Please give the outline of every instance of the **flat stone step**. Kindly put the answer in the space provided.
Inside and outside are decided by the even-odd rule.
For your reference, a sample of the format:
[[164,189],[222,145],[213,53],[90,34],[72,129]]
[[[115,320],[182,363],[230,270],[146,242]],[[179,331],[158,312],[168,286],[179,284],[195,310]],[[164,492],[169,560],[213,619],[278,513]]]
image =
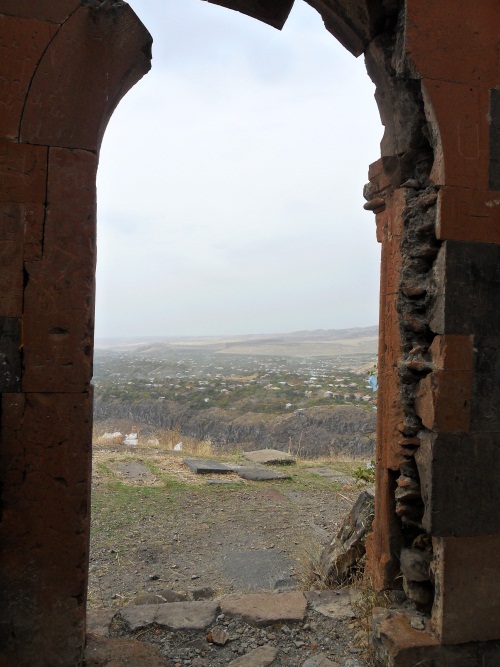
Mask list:
[[307,601],[303,593],[299,591],[270,594],[251,594],[240,596],[228,596],[221,601],[221,611],[226,615],[239,619],[252,625],[261,626],[271,625],[280,622],[301,622],[304,618],[307,605]]
[[279,471],[271,469],[263,468],[244,467],[236,470],[236,474],[243,479],[251,481],[268,481],[286,479],[291,479],[291,476]]
[[244,453],[243,456],[254,463],[258,463],[266,465],[287,465],[295,463],[295,460],[293,456],[282,451],[271,449],[265,449],[263,450],[258,450]]
[[278,656],[278,650],[270,646],[263,646],[249,652],[249,653],[234,660],[229,663],[229,667],[268,667],[272,665]]
[[216,461],[208,460],[202,460],[184,459],[184,464],[193,472],[197,474],[212,474],[216,473],[223,474],[234,472],[233,468],[227,466]]
[[180,602],[145,605],[128,606],[121,609],[120,614],[127,627],[132,631],[143,629],[155,624],[171,630],[204,630],[213,623],[220,608],[218,603],[211,601],[197,601],[193,602]]

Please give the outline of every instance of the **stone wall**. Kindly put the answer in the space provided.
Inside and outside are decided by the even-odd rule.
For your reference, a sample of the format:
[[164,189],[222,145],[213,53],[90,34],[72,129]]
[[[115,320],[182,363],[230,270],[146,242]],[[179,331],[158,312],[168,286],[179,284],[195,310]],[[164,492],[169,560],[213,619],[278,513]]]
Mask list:
[[1,480],[0,565],[0,665],[27,667],[80,665],[85,631],[88,546],[92,400],[90,382],[92,375],[95,251],[95,182],[99,147],[106,124],[120,98],[149,68],[151,38],[128,6],[118,2],[0,0],[1,42],[0,167],[1,249],[0,291],[1,423],[0,476]]
[[[354,55],[364,54],[385,129],[380,159],[370,166],[365,208],[375,213],[378,240],[382,243],[380,326],[380,379],[377,442],[376,514],[368,549],[370,573],[378,589],[402,586],[407,594],[432,619],[423,631],[417,630],[396,616],[375,626],[383,661],[394,666],[422,664],[451,665],[461,650],[472,665],[498,664],[500,584],[499,527],[500,345],[500,43],[497,0],[480,0],[473,5],[449,0],[307,0],[323,17],[326,28]],[[0,491],[0,664],[28,667],[81,665],[84,638],[89,516],[92,351],[95,254],[95,177],[100,143],[109,117],[122,96],[149,69],[151,38],[128,5],[118,0],[0,0],[2,66],[0,117],[0,191],[2,255],[0,301],[1,408]],[[294,0],[220,0],[216,2],[281,28]]]

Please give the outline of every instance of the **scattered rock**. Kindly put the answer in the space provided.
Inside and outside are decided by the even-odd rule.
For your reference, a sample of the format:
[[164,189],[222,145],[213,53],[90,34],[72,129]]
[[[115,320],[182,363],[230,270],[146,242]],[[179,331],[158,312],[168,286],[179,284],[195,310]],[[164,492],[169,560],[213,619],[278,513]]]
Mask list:
[[430,578],[430,565],[432,558],[432,554],[427,551],[423,551],[419,549],[402,548],[400,558],[401,570],[404,576],[410,581],[419,582],[428,581]]
[[220,606],[214,602],[203,602],[178,602],[155,605],[129,606],[121,609],[120,614],[127,627],[133,631],[145,628],[155,623],[160,626],[173,630],[204,630],[214,621]]
[[353,566],[359,561],[366,551],[363,538],[370,529],[373,518],[374,508],[374,496],[367,491],[363,491],[359,496],[350,512],[345,518],[335,538],[323,551],[320,562],[320,571],[324,580],[330,582],[340,582],[344,580]]
[[184,459],[184,464],[193,472],[197,474],[212,474],[214,473],[225,474],[233,472],[233,469],[227,466],[216,461],[206,460],[200,460]]
[[418,582],[409,580],[403,575],[403,589],[408,599],[415,603],[418,609],[425,610],[429,609],[432,604],[434,595],[433,592],[433,588],[430,582]]
[[158,595],[163,598],[162,602],[170,602],[168,603],[177,602],[184,602],[188,601],[188,596],[186,592],[174,591],[169,589],[158,591]]
[[273,664],[278,655],[278,650],[269,646],[263,646],[249,652],[245,655],[229,663],[229,667],[267,667]]
[[90,634],[87,637],[87,643],[85,651],[85,667],[167,667],[167,662],[156,647],[136,640],[124,638],[105,638]]
[[258,463],[268,465],[287,465],[295,463],[295,458],[291,455],[278,450],[268,449],[258,450],[244,453],[244,457],[254,463]]
[[215,645],[224,646],[229,640],[229,634],[224,628],[216,626],[210,631],[212,641]]
[[240,596],[230,596],[221,600],[221,609],[224,614],[243,620],[252,625],[263,626],[279,622],[299,622],[303,620],[306,610],[307,602],[303,593],[298,591],[293,591],[284,593],[268,594],[252,594]]
[[353,589],[346,588],[338,590],[332,590],[310,591],[305,593],[307,599],[311,607],[316,611],[330,618],[343,619],[353,619],[355,615],[351,604],[361,596],[360,592]]
[[208,586],[204,586],[206,587],[201,587],[191,590],[191,595],[192,599],[196,601],[203,600],[207,600],[213,598],[214,592],[212,588]]
[[88,611],[87,613],[86,628],[88,633],[100,637],[105,637],[109,636],[109,628],[112,620],[118,611],[115,607],[114,609],[103,609]]

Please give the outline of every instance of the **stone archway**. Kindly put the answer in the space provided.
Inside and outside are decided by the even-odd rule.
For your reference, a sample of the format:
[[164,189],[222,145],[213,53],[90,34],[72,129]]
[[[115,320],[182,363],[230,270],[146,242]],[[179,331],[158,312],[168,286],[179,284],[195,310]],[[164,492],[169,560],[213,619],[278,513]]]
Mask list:
[[[401,568],[406,595],[432,612],[427,631],[414,630],[400,613],[378,621],[380,659],[399,666],[432,659],[434,664],[479,665],[498,656],[498,636],[500,516],[498,512],[500,476],[498,382],[500,250],[500,80],[497,0],[481,0],[472,15],[452,0],[306,0],[322,14],[327,29],[354,55],[365,54],[368,70],[377,85],[377,100],[385,129],[381,159],[371,165],[365,207],[376,214],[377,233],[382,245],[380,369],[376,516],[368,547],[370,572],[377,589],[399,587]],[[100,141],[111,113],[123,95],[149,69],[151,38],[128,5],[118,0],[0,0],[3,59],[1,122],[2,289],[0,293],[1,356],[1,453],[0,657],[3,665],[80,665],[84,641],[89,515],[92,350],[95,253],[95,179]],[[217,3],[281,28],[294,0],[221,0]],[[416,561],[424,573],[416,577],[407,563]]]

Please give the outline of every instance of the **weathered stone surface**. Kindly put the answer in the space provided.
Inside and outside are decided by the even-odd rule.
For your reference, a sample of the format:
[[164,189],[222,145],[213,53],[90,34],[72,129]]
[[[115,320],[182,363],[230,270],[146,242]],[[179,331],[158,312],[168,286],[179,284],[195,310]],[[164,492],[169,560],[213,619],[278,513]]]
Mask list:
[[267,590],[274,587],[278,581],[288,576],[292,562],[288,556],[275,549],[253,549],[245,550],[228,547],[225,556],[225,576],[234,583],[236,590]]
[[437,664],[441,667],[495,667],[500,657],[500,648],[497,642],[473,643],[466,643],[458,645],[441,645],[429,630],[418,630],[412,627],[410,620],[404,613],[379,608],[374,610],[373,639],[377,664],[387,667],[414,667],[418,665],[425,667],[432,667]]
[[344,619],[350,619],[355,616],[352,605],[355,602],[359,599],[361,595],[360,591],[347,588],[336,590],[309,591],[305,593],[309,605],[316,611],[329,618]]
[[30,18],[18,18],[6,16],[5,7],[6,2],[2,2],[0,20],[0,32],[2,39],[0,46],[0,60],[2,64],[2,78],[0,86],[2,102],[0,109],[0,131],[2,138],[17,139],[19,130],[19,118],[22,112],[26,91],[38,63],[48,43],[55,32],[55,27],[43,21],[34,20],[33,14],[29,12]]
[[218,603],[209,601],[196,601],[194,602],[176,602],[170,603],[141,605],[124,607],[120,611],[121,616],[129,629],[133,631],[148,627],[154,623],[172,630],[204,630],[214,621],[219,609]]
[[328,657],[322,653],[317,655],[312,656],[303,663],[302,667],[335,667],[339,664],[337,662],[335,663],[328,659]]
[[98,637],[108,637],[110,625],[114,617],[119,611],[115,608],[111,609],[103,609],[91,610],[87,612],[86,625],[86,630],[87,634],[91,634]]
[[7,317],[0,317],[0,392],[19,392],[21,385],[21,320],[17,318]]
[[278,656],[278,651],[276,648],[269,646],[263,646],[249,652],[249,653],[234,660],[229,663],[229,667],[268,667],[273,664]]
[[[21,140],[26,143],[85,149],[95,151],[99,149],[107,123],[120,99],[150,69],[150,55],[151,37],[127,4],[103,3],[96,8],[89,3],[79,7],[61,27],[42,56],[30,86],[23,111],[21,127]],[[40,114],[40,108],[44,108],[45,113]]]
[[344,520],[335,538],[321,553],[320,569],[325,580],[333,582],[340,582],[346,577],[352,567],[365,553],[364,537],[370,529],[373,518],[374,504],[374,496],[364,490],[358,498],[351,511]]
[[24,233],[21,205],[14,203],[2,203],[0,205],[0,214],[2,222],[0,229],[0,260],[2,268],[0,275],[0,315],[4,318],[20,318],[22,314],[24,279],[23,273]]
[[2,167],[2,186],[0,190],[0,201],[5,202],[25,204],[30,203],[44,203],[46,199],[47,169],[47,154],[48,150],[46,146],[37,146],[21,144],[0,140],[0,159]]
[[403,548],[401,551],[401,569],[403,574],[408,580],[418,582],[428,581],[430,578],[430,565],[432,558],[432,554],[427,551],[423,551],[419,549],[413,549]]
[[240,468],[236,471],[239,477],[246,480],[253,481],[267,481],[283,479],[290,479],[290,475],[287,475],[283,472],[270,469],[256,468]]
[[307,603],[304,593],[293,591],[284,593],[268,594],[253,594],[238,596],[231,596],[224,598],[221,602],[221,611],[226,615],[240,619],[252,625],[264,626],[279,622],[299,622],[304,619]]
[[80,392],[88,387],[92,374],[93,319],[95,259],[95,177],[97,165],[96,156],[89,152],[54,148],[49,151],[48,202],[44,231],[44,259],[25,263],[25,269],[29,278],[24,294],[24,361],[23,390],[33,392]]
[[500,487],[498,483],[500,476],[500,450],[498,446],[497,435],[493,433],[465,434],[443,434],[439,435],[421,432],[421,445],[415,455],[420,477],[421,489],[425,507],[423,525],[430,534],[437,536],[455,535],[459,536],[500,534]]
[[34,6],[31,0],[2,0],[2,13],[10,16],[27,17],[49,22],[62,23],[79,5],[82,0],[57,0],[55,3],[54,0],[38,0]]
[[168,667],[168,663],[162,656],[159,650],[150,644],[131,639],[119,638],[104,638],[90,634],[87,639],[87,645],[85,651],[85,663],[86,667]]
[[[441,592],[435,601],[432,617],[433,628],[440,640],[446,644],[458,644],[498,639],[500,631],[500,617],[498,611],[500,596],[500,535],[458,538],[456,537],[433,538],[434,555],[433,570],[437,588]],[[500,657],[500,646],[496,655]]]
[[292,464],[296,462],[293,456],[287,453],[278,450],[268,449],[259,450],[243,453],[244,457],[256,464],[273,465],[277,464],[282,465]]
[[82,651],[87,582],[85,565],[88,557],[89,493],[92,407],[90,393],[72,394],[2,394],[0,477],[2,481],[2,520],[0,524],[0,633],[0,664],[17,664],[21,662],[32,667],[47,665],[49,653],[51,665],[77,665]]
[[233,472],[233,469],[227,466],[216,461],[206,460],[202,460],[184,459],[184,462],[188,467],[191,471],[197,474],[211,474],[216,473],[225,474]]
[[219,646],[224,646],[229,640],[229,634],[225,628],[216,626],[216,627],[212,628],[210,632],[212,643]]

